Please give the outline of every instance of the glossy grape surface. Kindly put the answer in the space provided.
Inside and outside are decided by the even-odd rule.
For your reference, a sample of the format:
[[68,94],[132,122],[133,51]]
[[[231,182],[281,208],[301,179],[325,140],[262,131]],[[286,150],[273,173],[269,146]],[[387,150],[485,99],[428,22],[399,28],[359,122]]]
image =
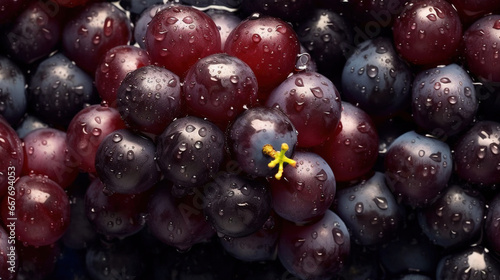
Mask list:
[[393,27],[394,43],[398,52],[403,58],[412,63],[420,65],[436,65],[449,63],[458,53],[458,48],[461,41],[462,33],[462,29],[459,16],[457,12],[450,3],[444,0],[419,0],[408,2],[404,7],[399,16],[395,19]]
[[[63,235],[69,224],[70,214],[70,206],[68,198],[63,189],[55,182],[41,175],[32,175],[30,176],[23,176],[14,184],[15,190],[2,200],[0,213],[3,221],[7,221],[7,225],[10,218],[16,217],[15,225],[16,229],[15,234],[16,239],[22,244],[34,246],[43,246],[53,244]],[[12,206],[12,201],[15,201],[15,211],[9,210],[9,205]]]
[[262,100],[267,96],[268,92],[281,83],[295,68],[296,57],[300,50],[298,38],[296,34],[290,25],[278,18],[266,16],[252,16],[242,21],[229,35],[224,46],[224,52],[225,52],[240,59],[250,66],[256,76],[261,93]]
[[267,176],[276,173],[277,168],[270,168],[267,164],[273,159],[262,152],[264,145],[270,144],[275,150],[279,151],[282,144],[285,143],[289,146],[289,150],[284,154],[288,157],[292,156],[297,140],[297,132],[293,125],[286,115],[277,109],[273,108],[258,107],[254,107],[243,112],[231,125],[228,132],[227,139],[230,151],[240,166],[242,170],[252,175],[259,176]]
[[152,65],[148,65],[130,72],[123,80],[117,89],[116,105],[121,117],[129,127],[135,130],[158,135],[177,117],[181,116],[182,111],[181,88],[179,77],[170,71],[164,68]]
[[266,102],[266,107],[271,107],[278,108],[286,114],[298,132],[298,147],[310,147],[318,145],[325,141],[331,131],[335,130],[340,120],[341,114],[341,110],[340,93],[332,82],[327,78],[319,73],[309,72],[303,72],[290,76],[271,92]]
[[180,77],[183,78],[188,70],[198,59],[221,51],[221,44],[219,31],[211,18],[203,12],[188,6],[178,6],[174,5],[157,12],[149,24],[146,32],[145,41],[146,50],[148,51],[154,64],[165,67]]
[[406,204],[417,207],[427,205],[435,199],[446,186],[452,173],[453,163],[450,147],[445,142],[418,134],[414,130],[403,134],[396,139],[391,145],[385,156],[385,175],[387,183],[396,196],[398,200]]
[[2,159],[0,162],[0,196],[3,197],[7,193],[9,186],[12,187],[14,182],[21,174],[24,161],[24,151],[21,140],[16,133],[16,132],[2,116],[0,116],[0,155]]
[[25,114],[27,105],[27,99],[25,87],[26,83],[26,79],[24,74],[18,66],[10,59],[4,56],[0,56],[0,113],[8,122],[13,127],[17,126],[22,116]]
[[62,44],[65,54],[81,68],[88,73],[93,76],[101,58],[106,52],[116,46],[127,44],[131,38],[131,27],[130,22],[125,13],[113,4],[106,2],[99,2],[86,5],[70,20],[66,23],[62,32]]

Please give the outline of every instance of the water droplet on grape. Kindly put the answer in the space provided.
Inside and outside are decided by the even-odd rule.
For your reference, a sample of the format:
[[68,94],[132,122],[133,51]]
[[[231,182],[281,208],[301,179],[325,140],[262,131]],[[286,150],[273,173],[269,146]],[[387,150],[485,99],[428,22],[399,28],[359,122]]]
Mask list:
[[114,20],[111,18],[107,17],[105,20],[104,25],[103,32],[104,30],[104,35],[108,37],[112,35],[113,31],[113,24]]
[[123,138],[121,134],[115,133],[112,137],[112,141],[115,143],[120,143],[118,142],[122,141]]
[[258,43],[262,40],[261,39],[260,35],[257,34],[253,34],[252,36],[252,40],[254,43]]
[[388,206],[387,199],[383,197],[374,197],[373,200],[379,209],[384,210],[388,209]]
[[341,245],[345,243],[345,240],[343,232],[339,229],[337,228],[333,228],[332,231],[334,241],[339,245]]
[[358,214],[362,214],[364,210],[364,206],[363,203],[359,202],[355,204],[355,212]]

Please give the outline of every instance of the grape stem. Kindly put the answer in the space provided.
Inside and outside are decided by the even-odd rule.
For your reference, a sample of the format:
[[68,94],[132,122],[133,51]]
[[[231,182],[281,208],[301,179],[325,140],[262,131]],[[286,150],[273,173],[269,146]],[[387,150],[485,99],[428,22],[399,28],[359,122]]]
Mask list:
[[281,148],[279,152],[274,149],[272,145],[268,144],[264,145],[262,151],[264,154],[269,156],[273,158],[273,159],[268,165],[269,168],[274,168],[277,164],[278,166],[278,171],[275,175],[275,178],[279,180],[281,179],[283,173],[283,169],[284,163],[287,163],[294,167],[296,167],[296,161],[289,158],[285,155],[286,151],[288,151],[289,147],[287,143],[282,143]]

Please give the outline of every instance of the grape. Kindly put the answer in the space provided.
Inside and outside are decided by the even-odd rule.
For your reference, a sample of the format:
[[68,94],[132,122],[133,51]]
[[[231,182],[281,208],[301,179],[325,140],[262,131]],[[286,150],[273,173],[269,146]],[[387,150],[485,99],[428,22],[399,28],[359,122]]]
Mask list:
[[148,193],[134,194],[121,194],[117,193],[111,194],[105,192],[106,187],[100,179],[96,178],[91,182],[86,191],[84,199],[85,213],[88,219],[96,232],[105,236],[109,239],[116,238],[122,239],[136,233],[143,228],[145,224],[146,208],[149,197]]
[[331,167],[335,175],[336,180],[340,182],[345,182],[357,179],[369,173],[372,169],[376,161],[378,153],[378,135],[374,125],[369,115],[362,110],[346,102],[342,102],[343,109],[338,127],[330,132],[329,138],[321,145],[313,147],[313,151],[322,156]]
[[276,168],[270,168],[268,165],[272,158],[263,153],[263,146],[270,145],[275,149],[279,149],[283,143],[287,144],[288,150],[284,152],[287,157],[291,156],[297,141],[297,133],[295,128],[286,115],[277,109],[261,107],[255,107],[245,111],[233,122],[228,130],[227,137],[229,149],[233,156],[240,166],[242,170],[252,175],[259,176],[267,176],[276,173]]
[[95,173],[95,156],[99,145],[107,135],[116,130],[126,127],[120,116],[119,112],[115,109],[110,107],[99,105],[92,105],[81,110],[75,115],[68,126],[67,133],[67,145],[71,155],[75,158],[79,165],[80,170],[90,173]]
[[[41,174],[58,183],[61,187],[66,188],[75,180],[79,172],[77,161],[69,153],[66,142],[66,133],[57,129],[49,128],[40,128],[29,133],[23,138],[24,146],[23,145],[25,158],[23,169],[23,174]],[[51,165],[46,163],[51,161]]]
[[131,24],[125,13],[113,4],[106,2],[99,2],[87,5],[65,24],[62,34],[62,45],[65,54],[81,68],[88,73],[93,76],[101,58],[108,51],[114,47],[126,44],[131,40]]
[[345,21],[339,14],[331,10],[323,9],[316,9],[311,16],[301,21],[296,28],[298,38],[300,42],[315,61],[319,72],[332,79],[341,72],[346,60],[346,57],[350,51],[350,47],[353,45],[353,33],[350,24]]
[[212,19],[216,25],[219,31],[221,38],[221,49],[224,49],[225,43],[229,35],[235,27],[236,28],[241,21],[240,17],[230,12],[223,10],[214,9],[210,9],[205,12],[212,18]]
[[19,250],[19,265],[17,273],[17,279],[24,279],[43,280],[49,278],[51,273],[53,272],[57,264],[58,257],[61,252],[61,248],[58,243],[44,246],[19,246],[15,249]]
[[310,152],[303,152],[299,151],[294,154],[293,158],[297,163],[296,167],[285,166],[282,179],[272,179],[270,182],[272,197],[273,197],[272,206],[278,215],[290,221],[297,223],[305,223],[316,219],[322,216],[331,205],[336,192],[336,183],[334,174],[332,170],[325,160],[318,155]]
[[270,215],[271,207],[271,195],[267,185],[258,181],[253,181],[241,176],[229,173],[222,173],[212,182],[205,187],[204,212],[207,220],[209,221],[219,234],[226,235],[230,237],[241,237],[249,235],[259,230],[264,224]]
[[351,238],[356,242],[363,245],[373,245],[380,244],[394,237],[398,229],[403,224],[403,217],[402,212],[393,195],[386,184],[384,174],[376,172],[372,177],[350,187],[339,190],[335,200],[335,207],[336,211],[346,224],[351,234]]
[[129,194],[139,194],[151,188],[160,178],[160,173],[158,169],[155,156],[156,146],[152,140],[139,134],[134,133],[127,129],[120,129],[112,132],[105,137],[99,145],[95,157],[95,167],[97,174],[104,184],[107,190],[112,193]]
[[430,205],[420,211],[418,216],[420,225],[424,233],[436,244],[446,248],[455,247],[469,243],[477,239],[483,226],[483,220],[485,209],[485,202],[483,197],[476,192],[467,190],[457,185],[451,185],[445,190],[439,198]]
[[314,222],[302,226],[291,223],[284,223],[278,245],[278,256],[284,267],[294,275],[302,279],[330,279],[330,277],[341,270],[349,255],[350,251],[350,237],[345,224],[334,212],[327,210],[322,218]]
[[500,82],[500,60],[497,49],[497,45],[500,44],[500,15],[490,15],[479,19],[466,29],[463,36],[464,48],[463,54],[468,68],[473,75],[484,81],[496,82]]
[[25,137],[28,133],[39,128],[48,128],[49,126],[48,124],[42,121],[38,118],[34,116],[30,115],[25,115],[22,121],[19,125],[16,130],[16,132],[21,139]]
[[341,110],[340,93],[332,82],[327,78],[319,73],[309,72],[302,72],[290,76],[271,92],[266,102],[266,106],[278,108],[286,114],[298,132],[298,147],[311,147],[320,144],[326,140],[330,132],[336,129],[341,117]]
[[273,211],[261,229],[249,235],[241,237],[232,237],[224,236],[219,238],[222,245],[227,252],[236,258],[248,262],[262,262],[274,259],[281,227],[281,219]]
[[203,119],[191,116],[181,118],[177,119],[170,124],[157,139],[156,155],[158,164],[166,179],[187,188],[200,186],[208,182],[213,175],[219,170],[224,158],[224,135],[222,131],[212,123]]
[[456,8],[463,24],[466,25],[472,24],[473,22],[481,17],[490,13],[494,14],[498,14],[500,11],[500,3],[496,1],[492,0],[450,0],[449,2]]
[[116,107],[116,98],[117,90],[127,74],[137,69],[145,66],[151,64],[149,56],[145,50],[133,46],[121,45],[108,50],[101,59],[95,73],[95,84],[100,97],[111,106]]
[[342,80],[343,98],[353,104],[359,104],[359,107],[369,114],[380,115],[390,115],[404,108],[408,105],[411,92],[412,75],[409,67],[398,55],[395,50],[390,39],[383,37],[378,37],[359,44],[354,52],[349,57],[342,71]]
[[466,278],[471,279],[495,279],[500,273],[500,263],[490,253],[488,249],[480,246],[474,246],[449,254],[443,257],[439,262],[436,272],[436,279],[462,279]]
[[455,161],[454,169],[456,174],[461,178],[475,184],[486,185],[491,185],[500,182],[500,172],[498,172],[500,167],[500,123],[489,121],[479,121],[474,126],[464,133],[454,146],[455,153],[454,157]]
[[116,105],[122,118],[129,127],[135,130],[141,131],[158,135],[177,117],[181,116],[182,111],[181,102],[181,84],[178,76],[164,68],[152,65],[148,65],[130,72],[123,80],[117,89],[117,96]]
[[27,99],[25,87],[26,83],[26,80],[24,75],[20,68],[10,59],[4,56],[0,56],[0,113],[8,122],[12,127],[16,127],[26,111],[27,107]]
[[156,189],[148,204],[148,215],[147,222],[148,228],[154,236],[163,242],[180,250],[188,250],[194,245],[205,241],[215,234],[211,224],[206,221],[202,210],[202,206],[197,198],[198,194],[188,195],[180,198],[174,197],[171,191],[173,184],[166,181],[162,181],[156,185]]
[[478,101],[474,85],[466,71],[456,64],[451,64],[444,67],[433,68],[419,73],[414,79],[412,91],[412,111],[414,121],[421,127],[438,137],[457,134],[469,126],[475,117],[478,106]]
[[189,70],[184,81],[184,98],[190,114],[201,117],[204,117],[213,122],[225,126],[247,108],[255,106],[257,102],[258,85],[255,75],[250,67],[245,63],[236,57],[225,54],[213,54],[197,61]]
[[30,111],[41,119],[51,124],[66,127],[74,116],[88,104],[96,100],[97,94],[93,85],[92,78],[70,60],[63,53],[58,53],[42,61],[29,81],[28,96]]
[[446,186],[452,174],[453,164],[450,147],[445,142],[418,134],[414,131],[409,131],[399,136],[391,145],[385,156],[385,175],[388,185],[395,195],[398,200],[408,205],[415,207],[421,207],[430,204],[440,193]]
[[[135,41],[141,49],[146,49],[145,40],[148,25],[156,13],[162,9],[166,8],[169,5],[156,4],[158,5],[152,5],[147,8],[140,14],[135,22],[134,26],[134,30],[133,37]],[[136,1],[132,1],[132,4],[138,2]],[[124,0],[127,1],[129,0]]]
[[462,29],[459,16],[457,12],[450,3],[444,0],[415,0],[407,3],[398,17],[395,19],[393,27],[394,42],[397,52],[406,60],[414,64],[421,65],[429,65],[436,66],[440,64],[447,64],[457,55],[462,36]]
[[260,99],[265,100],[270,91],[288,77],[294,70],[297,56],[300,50],[298,38],[295,32],[290,25],[278,18],[266,16],[255,15],[243,20],[229,35],[225,43],[224,50],[229,55],[237,57],[250,66],[256,76],[260,91]]
[[6,29],[1,35],[2,43],[10,54],[17,60],[25,64],[29,64],[49,55],[53,51],[55,50],[59,42],[61,34],[61,27],[63,23],[61,14],[54,15],[50,11],[46,9],[42,1],[34,1],[21,11],[20,15],[16,17],[14,24]]
[[[18,217],[14,224],[16,229],[16,239],[26,245],[37,246],[44,246],[52,244],[61,238],[69,225],[70,211],[70,206],[68,198],[63,189],[55,182],[41,175],[21,176],[14,185],[15,190],[11,192],[2,200],[0,213],[3,221],[9,224],[9,218]],[[15,201],[15,211],[9,210],[9,205],[13,206],[11,201]]]
[[153,63],[159,66],[163,66],[177,75],[182,79],[191,66],[199,59],[221,51],[220,39],[220,35],[214,22],[209,16],[202,12],[189,6],[173,5],[159,11],[154,16],[148,26],[145,38],[145,45]]

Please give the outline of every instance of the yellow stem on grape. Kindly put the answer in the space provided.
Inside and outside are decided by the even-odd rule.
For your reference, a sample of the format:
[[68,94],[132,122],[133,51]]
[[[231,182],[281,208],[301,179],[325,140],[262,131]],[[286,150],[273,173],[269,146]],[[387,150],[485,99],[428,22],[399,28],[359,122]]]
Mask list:
[[264,145],[262,151],[264,154],[269,156],[273,158],[273,159],[268,165],[269,168],[274,168],[277,164],[278,166],[278,171],[275,175],[275,178],[279,180],[281,179],[283,172],[284,163],[290,164],[291,166],[296,167],[296,161],[289,158],[285,155],[286,151],[288,151],[289,147],[287,143],[282,143],[281,148],[279,152],[274,149],[272,145],[268,144]]

